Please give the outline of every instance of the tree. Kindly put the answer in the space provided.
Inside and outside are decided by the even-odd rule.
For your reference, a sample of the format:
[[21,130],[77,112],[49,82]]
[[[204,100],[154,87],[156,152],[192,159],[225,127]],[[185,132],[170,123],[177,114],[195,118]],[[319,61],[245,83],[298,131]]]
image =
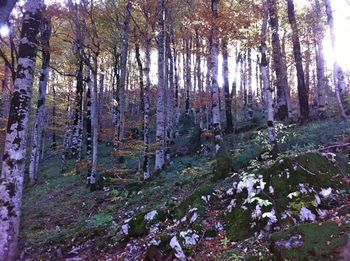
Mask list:
[[150,168],[149,151],[150,135],[149,130],[150,96],[150,84],[151,86],[150,77],[150,68],[151,38],[149,34],[150,18],[149,20],[150,12],[150,2],[151,1],[147,0],[145,9],[146,21],[145,45],[145,69],[146,83],[145,87],[143,100],[144,108],[144,126],[143,124],[144,132],[144,147],[143,170],[143,179],[146,180],[150,178]]
[[212,0],[211,4],[212,11],[213,23],[211,31],[211,81],[212,85],[213,101],[212,106],[213,120],[212,118],[215,140],[216,144],[221,141],[221,125],[220,120],[219,97],[218,74],[218,28],[217,24],[218,14],[218,8],[219,0]]
[[272,51],[274,64],[274,68],[276,76],[277,94],[277,107],[276,118],[283,120],[287,119],[288,117],[287,93],[288,88],[287,69],[285,62],[283,58],[281,45],[279,35],[279,26],[277,10],[277,0],[268,0],[268,4],[270,20],[271,33]]
[[222,47],[223,65],[223,69],[224,89],[225,101],[226,121],[226,132],[228,133],[232,133],[233,131],[232,109],[231,107],[232,101],[231,96],[229,90],[229,79],[228,60],[228,56],[227,43],[225,38],[223,38],[222,41]]
[[50,43],[49,45],[51,34],[51,23],[50,19],[43,19],[41,25],[40,32],[41,30],[42,52],[42,64],[39,85],[39,90],[35,123],[32,142],[32,147],[30,163],[29,170],[29,184],[32,185],[36,182],[38,174],[39,161],[41,153],[41,146],[43,133],[45,113],[45,106],[46,92],[49,73],[50,55]]
[[[324,51],[323,44],[323,37],[324,35],[321,28],[321,17],[317,15],[313,24],[313,34],[315,45],[316,72],[317,78],[317,96],[318,116],[322,119],[325,115],[325,103],[327,83],[327,79],[325,73],[325,64],[323,52]],[[319,0],[315,0],[315,4],[314,7],[315,13],[322,9]]]
[[261,57],[260,69],[262,78],[263,85],[266,98],[267,112],[267,117],[268,133],[269,141],[272,147],[272,152],[274,155],[277,149],[276,135],[276,131],[274,125],[274,119],[273,96],[273,89],[271,88],[269,80],[267,51],[266,38],[267,38],[268,8],[268,0],[262,0],[263,13],[263,17],[261,31],[261,43],[260,47]]
[[300,112],[302,122],[308,120],[309,116],[309,110],[308,91],[305,82],[302,57],[301,48],[300,44],[298,28],[295,16],[294,5],[293,0],[288,0],[288,14],[289,22],[291,26],[292,30],[292,39],[295,62],[297,74],[297,83],[299,100]]
[[126,13],[124,22],[122,30],[122,42],[121,51],[120,72],[120,76],[117,93],[118,97],[117,101],[118,100],[116,112],[115,140],[114,145],[116,151],[119,151],[120,145],[122,139],[124,122],[125,98],[126,100],[125,94],[125,90],[127,70],[128,47],[129,33],[130,21],[131,17],[132,5],[132,1],[128,0],[126,8]]
[[335,41],[334,22],[333,13],[331,4],[330,0],[325,0],[325,4],[326,8],[327,18],[330,29],[330,33],[332,46],[333,55],[335,59],[334,58],[333,73],[333,77],[335,89],[336,97],[339,109],[340,116],[344,119],[346,118],[346,115],[343,104],[342,96],[344,96],[345,89],[344,74],[342,69],[339,65],[336,60],[336,50]]
[[158,16],[158,20],[157,24],[158,30],[158,34],[157,38],[158,44],[158,77],[157,96],[156,119],[156,138],[157,146],[155,164],[155,169],[161,170],[165,164],[164,153],[164,146],[165,122],[164,92],[165,86],[165,54],[164,31],[164,0],[158,0],[157,4]]
[[43,4],[41,0],[27,1],[24,7],[24,11],[21,33],[21,39],[18,51],[18,61],[16,77],[14,84],[14,89],[7,126],[5,147],[2,166],[0,189],[0,254],[1,260],[7,260],[11,261],[16,260],[17,254],[17,245],[21,208],[25,163],[25,159],[29,118],[29,112],[32,94],[38,42],[37,37],[42,15],[42,8]]

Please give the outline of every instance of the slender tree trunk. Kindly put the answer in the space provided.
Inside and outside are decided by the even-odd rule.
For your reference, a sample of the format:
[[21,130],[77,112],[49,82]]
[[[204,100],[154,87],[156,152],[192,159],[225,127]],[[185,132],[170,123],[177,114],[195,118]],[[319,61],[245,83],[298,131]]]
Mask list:
[[222,39],[222,47],[223,65],[223,69],[224,89],[225,101],[226,121],[226,132],[228,133],[232,133],[233,129],[232,110],[231,106],[232,102],[232,101],[229,90],[229,80],[228,59],[228,52],[226,38]]
[[277,5],[276,0],[268,0],[268,4],[270,19],[270,24],[272,33],[271,38],[273,50],[272,52],[273,56],[274,64],[274,69],[276,74],[277,96],[277,107],[276,118],[282,120],[288,119],[288,109],[286,93],[288,89],[287,68],[283,58],[280,40],[278,32],[279,31],[279,27],[277,9]]
[[325,0],[325,4],[326,8],[327,18],[330,29],[330,33],[332,46],[334,61],[333,71],[334,75],[333,76],[335,89],[336,97],[339,109],[340,116],[344,119],[346,118],[346,115],[343,104],[343,99],[345,89],[344,74],[342,69],[339,65],[336,60],[337,55],[336,50],[335,42],[334,21],[332,8],[330,0]]
[[169,72],[168,79],[168,83],[169,83],[167,95],[167,118],[166,127],[167,149],[167,160],[170,161],[170,147],[173,142],[174,132],[173,133],[174,123],[174,69],[173,56],[171,46],[171,41],[172,33],[171,35],[172,27],[172,17],[170,16],[170,12],[167,12],[169,21],[167,23],[166,47],[165,47],[167,51],[167,56],[169,67],[168,74]]
[[309,109],[308,92],[306,86],[302,60],[302,56],[298,29],[296,21],[294,8],[294,4],[293,0],[288,0],[288,14],[289,22],[291,26],[292,30],[292,35],[293,49],[296,66],[297,75],[299,104],[300,110],[300,114],[302,122],[309,120]]
[[200,40],[198,30],[198,28],[196,28],[196,68],[197,66],[196,73],[197,83],[198,87],[199,101],[199,124],[201,131],[203,128],[203,88],[201,70],[201,63],[200,44]]
[[7,128],[5,147],[2,165],[2,169],[0,181],[0,261],[12,261],[16,260],[18,252],[17,247],[20,219],[25,163],[30,106],[32,94],[38,42],[37,37],[42,16],[42,9],[43,3],[39,0],[33,0],[27,2],[24,7],[24,11],[18,55],[18,59],[17,72],[14,84],[14,91],[12,96]]
[[70,103],[70,92],[67,96],[66,116],[65,129],[65,131],[63,141],[63,151],[61,157],[61,172],[63,173],[66,169],[66,161],[69,155],[69,148],[70,142],[69,144],[70,130],[70,120],[71,116]]
[[[92,172],[91,171],[92,161],[92,137],[93,133],[92,128],[92,100],[91,95],[92,97],[93,84],[94,84],[91,77],[91,71],[89,66],[85,66],[86,76],[86,87],[87,85],[86,94],[86,159],[88,163],[88,173]],[[89,63],[91,59],[91,57],[90,56],[89,59]]]
[[47,85],[49,73],[50,56],[49,43],[51,35],[51,24],[50,20],[43,19],[41,26],[42,55],[42,64],[40,77],[39,84],[39,90],[35,123],[33,134],[31,155],[29,167],[29,185],[33,185],[37,180],[40,155],[43,132],[45,117],[45,102]]
[[[326,107],[325,109],[326,102],[326,98],[327,80],[325,72],[325,64],[323,52],[323,35],[321,26],[321,22],[320,16],[315,16],[316,21],[315,21],[313,29],[313,33],[315,41],[315,46],[316,64],[317,86],[317,97],[318,115],[321,119],[325,117]],[[322,9],[319,0],[315,0],[315,5],[314,9],[316,13],[317,12]]]
[[180,108],[179,83],[179,79],[177,61],[177,53],[175,45],[174,32],[172,27],[171,33],[172,35],[172,40],[174,59],[174,67],[175,85],[175,108],[176,112],[175,117],[175,126],[176,124],[175,131],[176,132],[175,135],[178,136],[179,134],[179,128],[180,112]]
[[211,78],[212,84],[213,102],[212,106],[213,120],[213,124],[215,140],[216,146],[221,140],[221,125],[220,120],[219,97],[218,74],[218,27],[217,23],[218,13],[218,8],[219,0],[212,0],[212,9],[213,23],[212,30],[211,35],[212,33],[211,50]]
[[87,184],[89,188],[94,191],[96,184],[97,162],[98,139],[98,118],[97,120],[98,112],[97,108],[98,97],[97,93],[98,85],[98,75],[97,56],[96,53],[93,57],[93,79],[90,79],[90,82],[88,83],[90,86],[89,88],[91,92],[91,115],[92,137],[92,148],[91,167],[90,172],[87,177]]
[[252,82],[252,63],[251,52],[251,48],[248,48],[247,60],[248,66],[248,82],[247,80],[248,86],[248,118],[251,120],[253,117],[253,99]]
[[156,119],[156,140],[157,144],[155,164],[155,169],[159,170],[163,168],[165,162],[164,155],[164,141],[165,141],[164,137],[165,117],[164,97],[165,81],[165,54],[164,31],[164,17],[163,19],[164,11],[164,0],[158,0],[157,4],[158,14],[158,21],[157,25],[158,29],[158,34],[157,38],[158,42],[158,79],[157,96]]
[[114,149],[118,152],[120,148],[120,144],[123,136],[123,130],[124,112],[126,104],[125,88],[127,72],[128,45],[128,39],[130,23],[132,6],[132,1],[128,0],[125,18],[122,31],[122,42],[121,53],[120,72],[120,76],[118,88],[118,97],[119,95],[118,102],[116,112],[116,123],[115,136]]
[[205,107],[206,113],[206,129],[208,130],[211,126],[211,121],[210,112],[211,110],[209,109],[212,101],[211,96],[211,36],[209,40],[208,38],[208,45],[207,64],[206,84],[206,109]]
[[185,39],[185,45],[186,57],[185,62],[186,80],[185,87],[186,93],[185,112],[185,113],[188,117],[190,113],[190,99],[191,81],[191,62],[190,43],[189,36],[187,35]]
[[144,100],[144,148],[143,171],[143,176],[144,180],[150,179],[150,170],[149,149],[150,137],[149,128],[149,124],[150,102],[150,84],[151,86],[150,77],[150,68],[151,42],[151,38],[149,35],[149,22],[150,8],[150,4],[149,0],[147,0],[147,10],[146,25],[145,48],[145,69],[146,83],[145,87],[143,100]]
[[276,132],[274,125],[274,119],[273,96],[273,90],[270,85],[269,78],[268,68],[267,49],[266,43],[267,33],[268,8],[268,4],[267,0],[262,0],[263,12],[263,18],[261,32],[261,44],[260,48],[261,52],[261,60],[260,67],[265,94],[266,95],[267,115],[268,134],[270,145],[271,143],[272,148],[271,150],[273,154],[276,154],[277,149]]
[[104,113],[104,109],[103,105],[104,101],[104,85],[105,75],[102,71],[100,74],[99,83],[99,93],[98,100],[99,98],[98,105],[98,132],[101,136],[102,128],[102,121]]

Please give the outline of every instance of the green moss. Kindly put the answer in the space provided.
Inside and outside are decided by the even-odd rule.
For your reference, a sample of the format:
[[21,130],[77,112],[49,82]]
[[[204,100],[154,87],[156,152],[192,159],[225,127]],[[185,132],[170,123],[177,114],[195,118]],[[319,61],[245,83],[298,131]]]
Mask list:
[[[345,232],[349,230],[349,227],[343,225],[339,227],[337,224],[330,222],[326,222],[321,225],[315,224],[303,224],[292,227],[284,231],[273,233],[270,238],[271,250],[279,260],[330,260],[330,257],[335,255],[338,248],[346,244],[347,240],[347,236]],[[303,245],[297,248],[287,249],[283,247],[276,247],[276,242],[280,240],[285,240],[294,235],[302,235]]]
[[250,225],[251,219],[250,211],[248,210],[244,210],[238,207],[235,207],[230,213],[226,214],[224,218],[225,222],[225,228],[227,235],[228,239],[232,240],[230,241],[235,241],[244,239],[248,237],[251,233]]
[[216,171],[214,172],[214,176],[212,177],[212,181],[216,181],[224,178],[228,176],[228,175],[231,171],[232,167],[232,160],[228,151],[227,150],[225,145],[224,144],[220,144],[220,146],[219,150],[216,155]]
[[201,197],[210,194],[212,190],[213,184],[209,182],[205,182],[201,187],[196,190],[189,196],[179,204],[175,210],[174,217],[178,219],[181,218],[186,215],[189,208],[191,205],[191,208],[197,208],[198,210],[198,214],[200,215],[204,215],[204,203]]
[[147,227],[147,223],[144,219],[144,215],[147,214],[143,212],[135,215],[134,216],[129,222],[129,227],[128,236],[133,237],[140,237],[146,235],[148,231]]
[[203,226],[200,222],[197,221],[193,223],[189,226],[195,231],[195,232],[200,234],[201,233],[204,231],[204,227]]

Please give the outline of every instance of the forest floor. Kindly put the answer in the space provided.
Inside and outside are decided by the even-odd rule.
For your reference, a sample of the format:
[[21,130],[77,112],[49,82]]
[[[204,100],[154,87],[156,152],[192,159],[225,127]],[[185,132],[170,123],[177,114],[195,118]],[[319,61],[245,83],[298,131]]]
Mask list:
[[70,161],[66,172],[60,173],[60,156],[57,152],[47,155],[41,166],[38,183],[34,186],[26,188],[24,195],[20,240],[23,260],[172,260],[176,257],[182,260],[219,260],[349,260],[350,202],[350,123],[334,119],[302,125],[278,125],[279,157],[273,158],[268,153],[267,133],[262,119],[254,119],[253,123],[245,121],[236,127],[236,134],[224,135],[224,151],[215,158],[210,147],[210,133],[199,133],[195,127],[178,138],[172,148],[172,161],[161,173],[155,173],[151,181],[143,183],[139,172],[137,156],[125,157],[124,163],[116,163],[112,147],[102,144],[99,148],[99,189],[92,192],[85,186],[85,173],[83,168],[79,176],[73,170],[74,161]]

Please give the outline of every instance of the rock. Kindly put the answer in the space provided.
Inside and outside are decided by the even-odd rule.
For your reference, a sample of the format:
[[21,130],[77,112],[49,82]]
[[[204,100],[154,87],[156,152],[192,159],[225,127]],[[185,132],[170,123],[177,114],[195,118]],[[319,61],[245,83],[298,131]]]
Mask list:
[[180,241],[178,241],[176,236],[175,236],[171,239],[170,243],[170,247],[174,249],[175,250],[175,254],[176,258],[177,258],[181,261],[185,261],[186,259],[186,257],[179,242]]

